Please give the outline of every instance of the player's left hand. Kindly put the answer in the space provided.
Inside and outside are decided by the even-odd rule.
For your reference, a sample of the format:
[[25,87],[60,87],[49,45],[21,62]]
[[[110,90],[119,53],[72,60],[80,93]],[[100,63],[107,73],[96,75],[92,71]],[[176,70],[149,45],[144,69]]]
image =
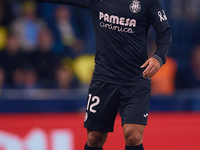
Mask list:
[[150,78],[156,74],[160,68],[161,67],[159,61],[155,58],[152,57],[148,59],[141,67],[141,68],[145,68],[146,66],[146,68],[143,72],[143,77],[146,78]]

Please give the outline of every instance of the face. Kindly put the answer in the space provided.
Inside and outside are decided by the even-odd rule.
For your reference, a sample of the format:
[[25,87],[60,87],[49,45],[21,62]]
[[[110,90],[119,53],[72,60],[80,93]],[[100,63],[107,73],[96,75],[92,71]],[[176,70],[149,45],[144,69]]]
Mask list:
[[52,34],[50,30],[46,28],[47,29],[42,29],[40,33],[39,34],[39,41],[38,39],[39,46],[41,51],[50,51],[52,47],[53,39]]
[[63,67],[59,67],[56,73],[56,79],[60,88],[68,88],[70,84],[72,77],[72,73],[70,69],[68,68],[66,68],[62,66]]
[[7,40],[7,51],[10,53],[16,53],[18,51],[19,45],[18,39],[17,39],[15,35],[10,35]]
[[70,20],[70,11],[64,6],[60,6],[56,9],[55,14],[56,20],[61,21],[63,20],[66,21]]

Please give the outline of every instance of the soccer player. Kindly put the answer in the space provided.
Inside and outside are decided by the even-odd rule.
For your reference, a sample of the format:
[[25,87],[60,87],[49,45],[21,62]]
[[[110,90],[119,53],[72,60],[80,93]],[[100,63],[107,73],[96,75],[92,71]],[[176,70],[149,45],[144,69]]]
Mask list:
[[[166,61],[165,57],[168,51],[171,47],[172,39],[171,30],[165,13],[160,4],[159,0],[40,0],[40,1],[59,4],[64,4],[88,8],[90,11],[93,22],[96,44],[95,68],[89,90],[84,123],[84,127],[87,128],[87,140],[84,150],[102,150],[107,137],[108,132],[113,132],[114,121],[118,111],[121,117],[125,141],[125,150],[143,150],[143,134],[147,120],[149,111],[150,91],[150,79]],[[150,58],[147,56],[146,41],[147,36],[150,25],[152,25],[156,32],[156,43],[157,47],[154,55]]]

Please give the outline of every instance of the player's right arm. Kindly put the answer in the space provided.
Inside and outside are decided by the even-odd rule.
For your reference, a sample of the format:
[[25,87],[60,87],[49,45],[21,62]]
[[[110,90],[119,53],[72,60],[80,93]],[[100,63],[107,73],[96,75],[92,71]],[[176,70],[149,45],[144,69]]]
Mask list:
[[89,6],[90,0],[37,0],[37,1],[49,3],[58,4],[63,4],[77,6],[85,8],[88,8]]

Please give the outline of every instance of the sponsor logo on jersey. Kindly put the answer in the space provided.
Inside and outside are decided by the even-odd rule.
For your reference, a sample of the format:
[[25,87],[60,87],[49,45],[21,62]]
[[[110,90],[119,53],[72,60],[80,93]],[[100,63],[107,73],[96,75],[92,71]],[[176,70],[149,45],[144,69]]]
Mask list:
[[133,0],[129,7],[130,9],[133,13],[137,13],[141,10],[141,6],[139,1],[137,0]]
[[110,15],[106,13],[100,12],[99,13],[99,19],[101,22],[100,21],[100,26],[103,28],[107,28],[111,30],[115,30],[121,32],[130,33],[134,33],[133,29],[132,28],[132,27],[136,27],[136,20],[134,19],[129,18],[121,17],[114,15]]

